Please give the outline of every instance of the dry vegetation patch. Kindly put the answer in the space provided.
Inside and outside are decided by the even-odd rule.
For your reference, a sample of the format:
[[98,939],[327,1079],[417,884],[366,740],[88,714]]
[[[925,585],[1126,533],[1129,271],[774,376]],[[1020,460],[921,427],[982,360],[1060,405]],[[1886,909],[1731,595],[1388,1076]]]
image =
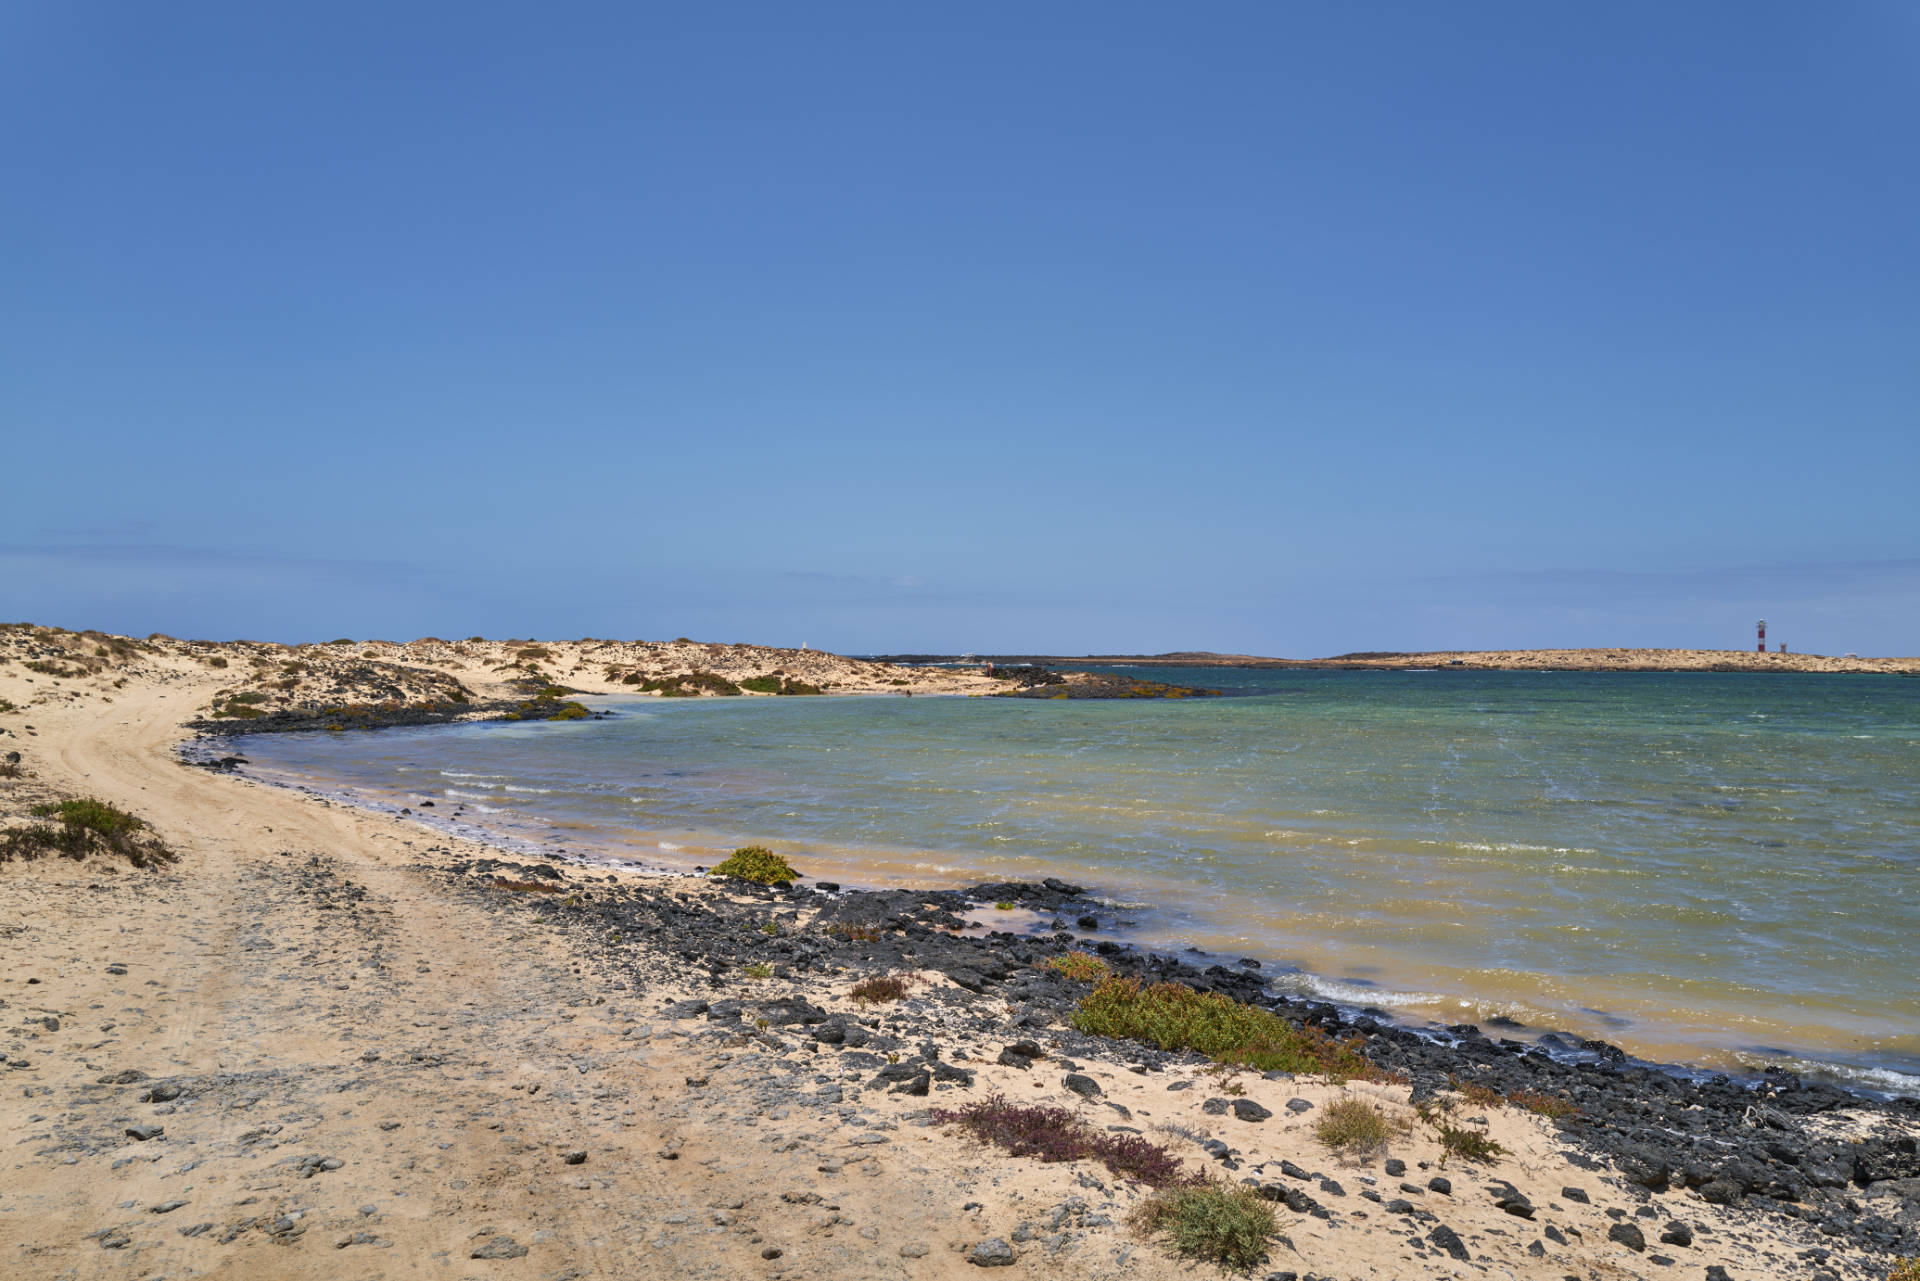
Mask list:
[[1195,1183],[1201,1176],[1181,1171],[1182,1161],[1167,1149],[1138,1135],[1099,1131],[1065,1108],[1017,1105],[997,1093],[956,1110],[937,1108],[930,1113],[935,1124],[958,1126],[981,1143],[1000,1148],[1010,1154],[1050,1162],[1099,1160],[1112,1174],[1159,1189]]

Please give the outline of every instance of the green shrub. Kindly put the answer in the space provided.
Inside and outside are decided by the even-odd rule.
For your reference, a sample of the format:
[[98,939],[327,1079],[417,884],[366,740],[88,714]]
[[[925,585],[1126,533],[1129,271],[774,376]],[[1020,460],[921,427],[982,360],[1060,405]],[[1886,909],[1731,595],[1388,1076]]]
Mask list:
[[753,979],[766,979],[772,977],[773,973],[772,965],[765,963],[752,963],[743,967],[743,974],[747,977]]
[[1920,1281],[1920,1258],[1909,1258],[1898,1261],[1889,1275],[1888,1281]]
[[741,686],[717,674],[701,670],[659,678],[642,678],[637,682],[642,690],[658,692],[662,697],[695,697],[704,692],[721,696],[733,696],[741,694]]
[[781,678],[774,675],[760,675],[742,679],[737,683],[742,690],[763,694],[779,694],[781,685]]
[[1266,1256],[1268,1242],[1279,1233],[1274,1207],[1252,1186],[1210,1182],[1197,1186],[1164,1188],[1136,1210],[1132,1221],[1147,1234],[1165,1233],[1180,1256],[1204,1261],[1234,1272],[1247,1273]]
[[1442,1166],[1448,1156],[1458,1155],[1464,1159],[1485,1162],[1490,1162],[1507,1151],[1504,1147],[1479,1130],[1442,1124],[1437,1127],[1443,1153]]
[[1092,983],[1106,976],[1109,971],[1105,962],[1093,954],[1081,951],[1074,951],[1061,956],[1051,958],[1044,963],[1045,968],[1053,970],[1074,981]]
[[801,875],[781,856],[762,846],[750,846],[736,849],[730,857],[712,870],[711,875],[732,877],[765,885],[789,885]]
[[1360,1037],[1337,1042],[1314,1027],[1296,1027],[1269,1011],[1238,1003],[1218,993],[1202,993],[1174,982],[1145,986],[1136,978],[1107,977],[1083,998],[1070,1023],[1081,1032],[1152,1043],[1162,1049],[1193,1049],[1219,1062],[1266,1070],[1322,1074],[1340,1079],[1382,1075],[1359,1052]]
[[1333,1151],[1357,1154],[1373,1153],[1384,1149],[1395,1132],[1395,1128],[1376,1104],[1354,1097],[1344,1097],[1326,1105],[1314,1127],[1315,1137]]
[[32,859],[52,853],[79,860],[94,852],[121,856],[137,868],[173,863],[178,857],[151,833],[146,822],[109,804],[93,799],[77,799],[35,806],[30,813],[37,817],[58,819],[58,827],[39,826],[9,830],[0,842],[0,862]]

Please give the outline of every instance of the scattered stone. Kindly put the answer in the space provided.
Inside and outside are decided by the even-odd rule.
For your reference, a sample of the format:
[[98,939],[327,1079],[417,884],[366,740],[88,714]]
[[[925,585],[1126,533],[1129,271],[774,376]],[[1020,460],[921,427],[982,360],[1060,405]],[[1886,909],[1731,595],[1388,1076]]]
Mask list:
[[580,1165],[584,1163],[587,1157],[587,1152],[580,1150],[573,1150],[562,1153],[561,1160],[565,1165]]
[[929,1247],[923,1243],[915,1242],[902,1245],[899,1249],[898,1253],[900,1257],[909,1259],[926,1257],[930,1252]]
[[491,1260],[508,1259],[525,1257],[529,1252],[529,1247],[518,1244],[512,1236],[497,1235],[492,1237],[483,1245],[471,1252],[470,1259]]
[[1303,1114],[1312,1109],[1314,1105],[1305,1099],[1295,1098],[1287,1101],[1285,1105],[1287,1110],[1296,1114]]
[[1235,1099],[1232,1104],[1233,1115],[1239,1120],[1246,1122],[1263,1122],[1273,1115],[1271,1111],[1254,1101],[1247,1099]]
[[1006,1240],[999,1238],[992,1238],[978,1243],[968,1255],[968,1262],[977,1266],[988,1267],[1011,1266],[1015,1261],[1016,1256],[1011,1246]]
[[1456,1231],[1446,1225],[1442,1224],[1436,1226],[1428,1235],[1428,1240],[1458,1261],[1470,1261],[1471,1255]]
[[163,1202],[150,1207],[150,1212],[156,1214],[165,1214],[170,1213],[189,1204],[186,1200],[175,1199]]
[[1092,1099],[1099,1097],[1102,1093],[1100,1086],[1089,1076],[1077,1073],[1069,1073],[1064,1077],[1063,1084],[1066,1089],[1083,1098]]
[[164,1135],[164,1127],[156,1125],[136,1125],[125,1128],[125,1135],[139,1142],[146,1142]]
[[1452,1185],[1449,1179],[1443,1176],[1435,1176],[1428,1181],[1427,1186],[1429,1190],[1442,1195],[1452,1195]]
[[1684,1221],[1675,1220],[1668,1222],[1658,1238],[1660,1243],[1684,1248],[1691,1246],[1694,1238],[1692,1229]]
[[1566,1200],[1581,1204],[1590,1204],[1590,1198],[1586,1191],[1578,1187],[1572,1186],[1565,1186],[1561,1191],[1562,1198]]
[[1644,1235],[1638,1226],[1629,1222],[1619,1222],[1610,1226],[1607,1236],[1609,1240],[1622,1245],[1635,1252],[1644,1252],[1647,1246]]
[[1004,1047],[997,1059],[997,1064],[1025,1069],[1030,1068],[1034,1061],[1046,1057],[1044,1052],[1034,1042],[1022,1041]]
[[1510,1183],[1502,1181],[1488,1186],[1495,1205],[1509,1214],[1525,1219],[1531,1220],[1535,1213],[1535,1208],[1529,1199]]

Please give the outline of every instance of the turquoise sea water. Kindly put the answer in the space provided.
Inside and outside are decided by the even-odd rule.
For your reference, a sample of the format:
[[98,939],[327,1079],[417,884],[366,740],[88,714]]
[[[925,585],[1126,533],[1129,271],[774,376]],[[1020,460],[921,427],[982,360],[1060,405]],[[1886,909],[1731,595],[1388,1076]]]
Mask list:
[[393,806],[434,799],[436,814],[575,852],[602,851],[673,867],[712,863],[715,852],[756,840],[789,852],[804,871],[852,883],[948,884],[1054,874],[1094,887],[1107,901],[1102,934],[1129,941],[1262,957],[1280,985],[1448,1024],[1504,1014],[1536,1027],[1601,1036],[1653,1057],[1713,1065],[1824,1064],[1880,1088],[1920,1090],[1920,682],[1901,678],[1680,674],[1155,671],[1143,675],[1233,690],[1224,700],[1088,702],[921,698],[606,699],[617,720],[535,725],[483,724],[355,735],[255,736],[243,750],[267,774]]

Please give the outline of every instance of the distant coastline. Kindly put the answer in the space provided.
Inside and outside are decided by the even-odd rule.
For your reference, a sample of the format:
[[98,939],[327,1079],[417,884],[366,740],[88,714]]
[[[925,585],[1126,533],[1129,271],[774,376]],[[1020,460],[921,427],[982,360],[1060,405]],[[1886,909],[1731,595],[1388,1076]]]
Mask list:
[[1145,666],[1207,668],[1374,670],[1427,669],[1664,672],[1744,672],[1840,674],[1920,674],[1920,657],[1870,657],[1728,650],[1611,648],[1407,652],[1363,651],[1320,658],[1298,659],[1206,652],[1173,652],[1147,655],[945,654],[890,654],[873,656],[874,661],[904,665],[967,663],[1055,666]]

